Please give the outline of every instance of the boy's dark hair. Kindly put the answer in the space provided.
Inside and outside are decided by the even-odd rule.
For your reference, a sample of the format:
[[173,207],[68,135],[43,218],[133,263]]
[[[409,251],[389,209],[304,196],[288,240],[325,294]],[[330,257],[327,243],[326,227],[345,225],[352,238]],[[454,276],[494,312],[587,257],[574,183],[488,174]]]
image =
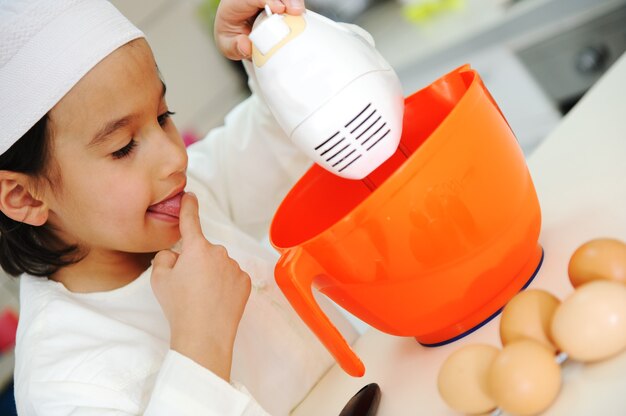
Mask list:
[[[0,265],[9,275],[16,276],[25,273],[35,276],[49,276],[60,268],[75,262],[76,246],[69,246],[64,243],[54,234],[49,225],[35,226],[13,220],[0,211]],[[37,178],[42,177],[52,183],[46,176],[50,171],[49,153],[50,149],[50,135],[48,131],[48,116],[45,115],[23,136],[6,151],[0,155],[0,170],[5,170],[27,174]]]

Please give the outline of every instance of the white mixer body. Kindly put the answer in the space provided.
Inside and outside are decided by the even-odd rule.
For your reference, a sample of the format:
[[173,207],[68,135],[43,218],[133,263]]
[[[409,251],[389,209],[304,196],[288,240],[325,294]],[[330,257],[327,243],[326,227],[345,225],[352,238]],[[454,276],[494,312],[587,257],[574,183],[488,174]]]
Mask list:
[[402,90],[398,77],[390,66],[373,46],[368,34],[333,21],[307,10],[299,19],[299,33],[269,49],[265,46],[266,55],[261,54],[256,47],[254,32],[250,36],[255,47],[253,58],[255,74],[263,97],[280,125],[294,143],[319,165],[340,176],[352,179],[362,179],[390,157],[398,147],[401,133],[404,103]]

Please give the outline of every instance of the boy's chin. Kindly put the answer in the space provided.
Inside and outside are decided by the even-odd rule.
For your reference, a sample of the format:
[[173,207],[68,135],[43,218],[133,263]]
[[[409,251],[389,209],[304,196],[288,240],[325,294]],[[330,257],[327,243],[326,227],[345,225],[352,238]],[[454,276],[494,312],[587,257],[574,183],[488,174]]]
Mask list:
[[156,238],[149,240],[148,247],[141,251],[146,252],[158,252],[158,251],[171,249],[175,246],[178,246],[181,239],[180,231],[176,230],[175,232],[168,233],[164,233],[160,235]]

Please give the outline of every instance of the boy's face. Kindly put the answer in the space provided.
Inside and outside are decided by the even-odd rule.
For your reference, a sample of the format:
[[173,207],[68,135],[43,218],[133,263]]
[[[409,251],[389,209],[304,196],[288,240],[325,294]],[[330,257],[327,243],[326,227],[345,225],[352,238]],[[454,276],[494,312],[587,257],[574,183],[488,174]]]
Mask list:
[[183,191],[186,183],[187,156],[184,145],[168,113],[168,108],[164,98],[164,89],[148,44],[141,38],[118,49],[93,68],[49,113],[52,142],[51,156],[53,172],[57,168],[60,181],[53,188],[46,191],[46,200],[50,209],[49,223],[58,230],[65,243],[76,244],[93,252],[116,252],[147,253],[169,248],[180,238],[177,214],[179,199],[175,198],[164,205],[155,205]]

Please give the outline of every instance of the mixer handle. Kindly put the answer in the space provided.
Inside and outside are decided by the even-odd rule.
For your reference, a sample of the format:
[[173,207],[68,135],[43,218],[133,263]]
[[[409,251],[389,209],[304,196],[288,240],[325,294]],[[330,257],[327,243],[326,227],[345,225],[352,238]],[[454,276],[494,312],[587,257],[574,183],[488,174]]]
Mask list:
[[302,247],[296,247],[291,251],[283,254],[275,267],[275,278],[278,285],[300,317],[315,334],[333,356],[342,369],[352,376],[360,377],[365,373],[365,368],[362,362],[319,306],[312,293],[312,280],[324,270]]

